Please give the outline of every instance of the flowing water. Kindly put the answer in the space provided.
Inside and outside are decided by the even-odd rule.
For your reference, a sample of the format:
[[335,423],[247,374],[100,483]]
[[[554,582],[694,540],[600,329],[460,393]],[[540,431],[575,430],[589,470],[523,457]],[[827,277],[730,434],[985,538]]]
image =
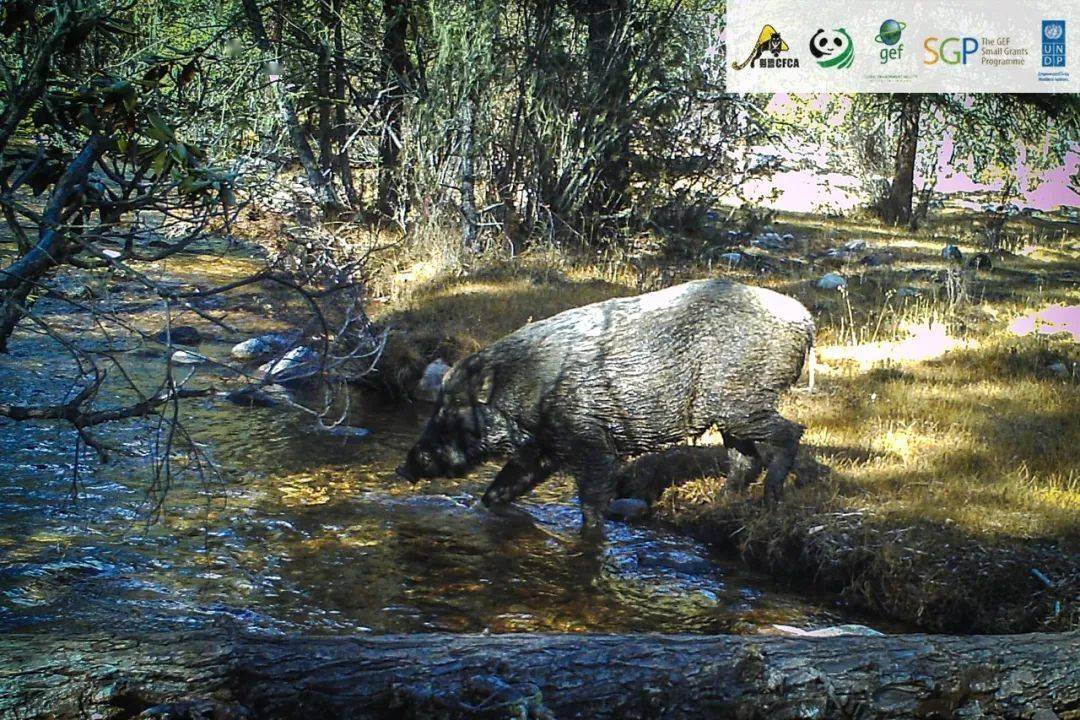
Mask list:
[[[393,469],[417,435],[429,409],[355,395],[347,426],[328,432],[308,415],[288,407],[241,407],[220,399],[186,401],[180,417],[224,471],[218,480],[180,473],[172,477],[157,514],[161,484],[150,494],[154,463],[145,443],[156,428],[142,420],[101,429],[100,438],[135,453],[103,465],[83,450],[76,478],[74,431],[60,424],[0,422],[0,630],[30,632],[68,632],[80,629],[167,630],[228,624],[273,631],[325,633],[463,631],[760,632],[777,623],[814,627],[851,621],[833,598],[806,598],[782,590],[731,561],[711,556],[704,546],[655,526],[608,523],[608,541],[601,549],[578,540],[579,515],[569,481],[555,478],[520,503],[526,514],[499,517],[477,507],[475,501],[496,468],[486,466],[468,478],[410,484],[394,476]],[[20,332],[9,356],[0,356],[0,401],[42,402],[74,373],[58,348],[30,333]],[[135,379],[160,371],[160,361],[133,353],[126,362]],[[227,357],[229,343],[207,342],[199,349],[210,356]]]

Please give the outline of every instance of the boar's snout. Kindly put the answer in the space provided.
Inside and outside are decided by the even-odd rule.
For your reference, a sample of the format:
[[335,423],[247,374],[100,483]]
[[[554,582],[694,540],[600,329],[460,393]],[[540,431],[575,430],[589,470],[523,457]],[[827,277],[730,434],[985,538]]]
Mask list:
[[422,479],[449,476],[453,474],[442,456],[441,448],[432,448],[422,441],[408,451],[405,461],[397,470],[397,474],[408,480],[416,482]]
[[424,478],[436,477],[440,474],[438,465],[430,452],[424,450],[415,445],[407,454],[404,462],[396,469],[396,473],[403,478],[412,482],[417,482]]
[[397,469],[397,473],[404,478],[414,482],[425,478],[448,477],[463,477],[475,463],[471,462],[467,453],[453,442],[439,444],[430,442],[430,438],[425,436],[409,451],[403,464]]

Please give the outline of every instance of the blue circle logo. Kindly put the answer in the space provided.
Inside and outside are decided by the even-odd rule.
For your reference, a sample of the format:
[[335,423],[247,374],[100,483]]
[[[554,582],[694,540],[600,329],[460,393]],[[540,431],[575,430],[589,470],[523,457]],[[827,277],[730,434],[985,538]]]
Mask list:
[[906,28],[906,23],[892,19],[888,19],[882,23],[879,30],[879,34],[875,37],[875,41],[890,46],[897,44],[900,39],[902,31]]

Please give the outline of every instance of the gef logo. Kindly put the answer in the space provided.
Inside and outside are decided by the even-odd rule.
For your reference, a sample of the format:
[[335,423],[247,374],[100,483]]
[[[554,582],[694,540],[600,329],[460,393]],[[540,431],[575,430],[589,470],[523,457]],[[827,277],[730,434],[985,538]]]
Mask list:
[[1065,36],[1065,20],[1042,20],[1042,67],[1064,67],[1066,63]]
[[[969,56],[975,53],[979,47],[979,41],[973,37],[952,37],[941,39],[934,37],[927,37],[924,42],[924,48],[927,54],[923,62],[927,65],[934,65],[940,61],[950,65],[967,64]],[[955,47],[959,43],[959,48]]]

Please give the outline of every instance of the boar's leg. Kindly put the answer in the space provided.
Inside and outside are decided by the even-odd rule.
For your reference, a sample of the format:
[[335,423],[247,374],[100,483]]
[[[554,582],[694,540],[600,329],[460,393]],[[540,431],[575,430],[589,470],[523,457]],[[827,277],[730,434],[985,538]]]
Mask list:
[[800,439],[803,433],[803,427],[777,415],[779,425],[775,433],[770,437],[768,444],[776,450],[772,455],[767,469],[764,483],[765,497],[766,503],[775,504],[780,498],[785,480],[795,461]]
[[573,473],[576,481],[582,515],[582,533],[587,536],[602,539],[604,535],[604,523],[608,507],[617,494],[617,483],[615,472],[617,463],[615,458],[600,452],[586,452],[584,459],[578,461]]
[[508,504],[527,493],[549,477],[556,469],[557,465],[532,449],[523,449],[513,456],[499,472],[482,497],[482,503],[488,507]]
[[764,488],[764,498],[767,505],[775,504],[780,498],[784,482],[793,465],[803,430],[802,426],[783,417],[773,409],[765,412],[758,411],[745,419],[740,425],[728,428],[734,437],[752,439],[756,449],[768,459]]
[[734,436],[729,432],[722,432],[725,448],[729,448],[729,466],[727,486],[731,491],[742,492],[760,475],[763,465],[757,448],[752,440]]

